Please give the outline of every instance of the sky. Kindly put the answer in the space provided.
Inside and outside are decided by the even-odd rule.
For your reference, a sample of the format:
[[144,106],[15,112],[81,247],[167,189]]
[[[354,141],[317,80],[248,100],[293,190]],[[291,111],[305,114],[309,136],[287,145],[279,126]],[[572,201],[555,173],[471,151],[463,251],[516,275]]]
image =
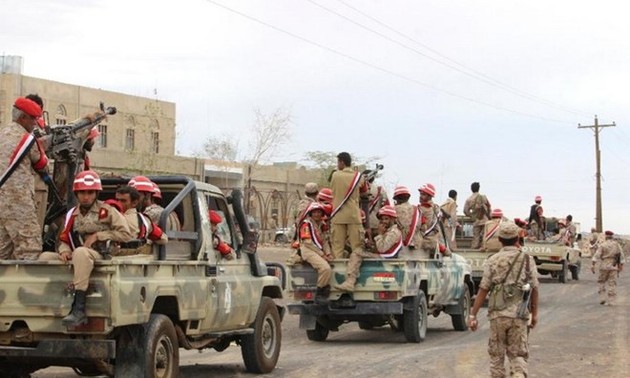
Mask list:
[[108,1],[4,0],[0,21],[0,54],[24,57],[24,75],[158,99],[177,103],[177,152],[191,157],[206,139],[228,134],[248,140],[256,108],[265,113],[287,108],[294,120],[291,140],[283,146],[275,160],[304,162],[306,151],[348,151],[359,157],[379,156],[385,168],[380,182],[392,192],[395,185],[405,185],[414,191],[424,183],[433,183],[438,190],[435,201],[442,204],[451,188],[459,192],[460,213],[473,181],[481,182],[481,192],[508,217],[526,217],[535,196],[541,194],[546,216],[572,215],[585,232],[595,225],[595,146],[593,129],[578,129],[578,124],[593,125],[596,114],[600,124],[617,124],[600,130],[604,229],[630,235],[628,194],[630,190],[630,112],[628,90],[630,82],[630,25],[627,21],[630,5],[617,1],[467,0],[266,0]]

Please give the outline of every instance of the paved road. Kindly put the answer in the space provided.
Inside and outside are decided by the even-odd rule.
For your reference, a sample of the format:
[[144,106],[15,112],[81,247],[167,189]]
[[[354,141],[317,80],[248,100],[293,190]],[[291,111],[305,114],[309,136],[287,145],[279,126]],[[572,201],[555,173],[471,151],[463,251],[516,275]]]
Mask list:
[[[427,339],[419,344],[406,343],[402,334],[393,332],[389,327],[368,331],[360,330],[356,324],[342,326],[339,332],[331,333],[327,341],[321,343],[308,341],[304,331],[298,329],[297,316],[287,315],[283,323],[283,339],[282,352],[277,367],[269,377],[374,377],[378,376],[405,377],[427,375],[437,377],[488,377],[488,360],[486,349],[488,334],[488,325],[482,308],[479,332],[455,332],[447,314],[436,318],[430,317]],[[630,375],[629,351],[630,337],[627,315],[630,309],[630,277],[626,271],[621,277],[617,307],[599,306],[595,276],[583,269],[580,281],[569,281],[565,284],[542,277],[539,325],[530,335],[530,375],[534,377],[626,377]],[[232,377],[250,376],[245,371],[238,346],[233,346],[221,353],[210,351],[181,351],[181,378],[198,378],[211,376]],[[38,378],[68,378],[77,376],[66,368],[49,368],[32,375]],[[267,260],[283,260],[287,252],[263,249],[262,253]],[[583,266],[591,266],[586,259]]]

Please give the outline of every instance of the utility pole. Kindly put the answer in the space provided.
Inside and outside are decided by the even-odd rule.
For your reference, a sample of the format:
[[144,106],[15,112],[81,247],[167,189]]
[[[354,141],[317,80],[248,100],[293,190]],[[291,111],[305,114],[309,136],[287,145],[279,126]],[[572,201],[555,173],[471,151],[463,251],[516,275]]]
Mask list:
[[584,125],[578,124],[578,128],[590,128],[594,130],[595,142],[596,171],[596,228],[595,226],[597,232],[603,232],[602,210],[601,187],[601,158],[599,144],[599,136],[600,128],[608,127],[612,127],[616,126],[615,121],[611,124],[605,124],[601,125],[598,123],[598,119],[596,114],[594,120],[594,125]]

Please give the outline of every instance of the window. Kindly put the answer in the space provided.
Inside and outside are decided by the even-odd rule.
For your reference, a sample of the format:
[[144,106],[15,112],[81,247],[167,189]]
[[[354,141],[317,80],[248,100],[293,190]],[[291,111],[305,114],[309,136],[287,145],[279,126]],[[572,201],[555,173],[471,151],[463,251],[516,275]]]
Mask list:
[[159,152],[159,132],[152,132],[151,135],[151,152],[158,154]]
[[132,151],[134,150],[135,142],[135,130],[133,129],[127,129],[126,132],[125,146],[126,150]]
[[55,124],[58,125],[66,125],[67,121],[67,113],[66,109],[64,105],[59,105],[57,108],[55,118]]
[[107,125],[100,124],[99,126],[98,124],[98,130],[100,134],[97,139],[96,142],[97,147],[102,148],[107,148]]

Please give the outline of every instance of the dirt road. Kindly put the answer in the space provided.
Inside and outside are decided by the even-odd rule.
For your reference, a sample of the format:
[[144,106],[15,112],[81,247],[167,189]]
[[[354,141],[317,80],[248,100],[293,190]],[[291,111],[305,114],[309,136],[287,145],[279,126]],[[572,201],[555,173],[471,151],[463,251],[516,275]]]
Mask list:
[[[488,323],[482,308],[480,319],[480,331],[454,332],[448,314],[430,318],[426,341],[418,344],[407,344],[402,333],[395,333],[388,327],[368,331],[360,330],[356,324],[342,326],[339,332],[331,333],[327,341],[319,343],[308,341],[304,331],[298,329],[298,316],[286,315],[283,324],[283,340],[281,356],[276,369],[268,377],[374,377],[378,376],[407,377],[428,375],[435,377],[488,377],[488,357],[486,351],[488,335]],[[630,308],[630,273],[624,271],[619,282],[617,306],[611,307],[598,305],[596,277],[588,269],[590,262],[584,258],[580,280],[561,284],[550,278],[541,277],[539,326],[530,334],[530,376],[535,377],[630,377],[630,336],[628,315]],[[247,376],[238,347],[233,346],[221,353],[210,351],[181,351],[180,373],[182,378],[198,378],[211,376],[232,377]],[[64,378],[77,377],[69,368],[48,368],[32,375],[38,378]],[[260,253],[269,261],[285,261],[288,251],[264,247]]]

